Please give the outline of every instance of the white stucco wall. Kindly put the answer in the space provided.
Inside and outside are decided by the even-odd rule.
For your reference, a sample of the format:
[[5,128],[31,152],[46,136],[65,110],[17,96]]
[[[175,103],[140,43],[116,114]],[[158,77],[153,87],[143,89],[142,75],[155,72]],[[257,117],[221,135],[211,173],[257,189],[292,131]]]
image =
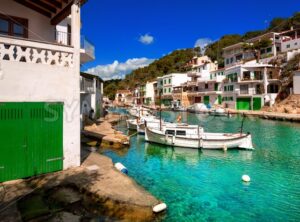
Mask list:
[[53,42],[55,39],[55,26],[50,25],[50,19],[47,17],[24,6],[14,1],[10,0],[1,0],[1,13],[5,12],[6,15],[14,16],[26,19],[28,19],[28,37],[31,39],[42,41],[49,41]]
[[77,75],[74,69],[75,68],[56,66],[9,61],[0,61],[3,74],[0,80],[0,102],[64,102],[63,135],[64,169],[80,165],[80,104],[79,81],[79,71]]
[[296,71],[294,74],[293,81],[293,93],[296,94],[300,94],[300,71]]

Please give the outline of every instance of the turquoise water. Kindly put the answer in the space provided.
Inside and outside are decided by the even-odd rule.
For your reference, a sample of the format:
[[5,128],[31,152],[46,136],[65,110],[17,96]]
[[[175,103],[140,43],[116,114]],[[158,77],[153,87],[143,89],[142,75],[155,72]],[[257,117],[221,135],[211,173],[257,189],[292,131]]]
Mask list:
[[[169,148],[158,145],[149,144],[144,142],[144,137],[139,135],[131,137],[131,146],[127,153],[119,155],[111,151],[102,151],[108,156],[112,158],[114,162],[121,162],[129,169],[129,175],[154,195],[167,203],[168,209],[163,221],[300,221],[300,125],[296,124],[264,120],[253,118],[246,118],[243,129],[252,133],[255,151],[230,150],[225,153],[221,151],[196,150],[177,148]],[[217,132],[236,132],[240,127],[242,118],[236,117],[231,118],[223,117],[210,117],[197,114],[189,114],[183,113],[183,120],[191,124],[201,124],[206,131]],[[163,117],[170,121],[174,121],[179,113],[164,112]],[[244,174],[248,174],[252,181],[248,184],[242,182],[240,177]],[[124,122],[118,128],[125,130]]]

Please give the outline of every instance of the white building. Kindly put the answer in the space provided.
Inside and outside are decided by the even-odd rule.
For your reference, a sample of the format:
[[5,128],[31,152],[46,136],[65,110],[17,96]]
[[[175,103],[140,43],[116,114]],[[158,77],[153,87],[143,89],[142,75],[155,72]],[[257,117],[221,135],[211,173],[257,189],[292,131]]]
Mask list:
[[[192,79],[186,83],[188,100],[190,105],[196,103],[204,103],[204,101],[207,105],[210,103],[215,105],[215,98],[217,95],[214,89],[216,88],[215,85],[221,83],[224,77],[222,70],[218,71],[218,66],[216,63],[212,62],[210,58],[206,56],[200,57],[195,57],[187,64],[192,69],[186,74]],[[215,73],[219,74],[222,73],[222,76],[216,75],[215,77]]]
[[222,97],[223,103],[225,107],[240,110],[260,110],[262,106],[267,105],[272,106],[274,103],[279,90],[281,84],[279,80],[280,71],[279,69],[267,64],[253,64],[249,65],[245,64],[246,65],[239,65],[226,69],[225,72],[226,79],[224,81]]
[[144,104],[149,105],[154,105],[155,103],[155,88],[157,84],[157,81],[153,81],[151,82],[147,82],[145,85],[145,89]]
[[172,74],[165,75],[161,77],[157,78],[157,88],[160,90],[161,94],[162,104],[164,104],[166,106],[171,106],[171,102],[173,101],[172,91],[173,93],[173,87],[175,87],[179,86],[184,83],[190,80],[191,78],[185,73],[186,74],[178,73],[170,73]]
[[265,34],[264,34],[239,43],[223,48],[223,53],[225,68],[228,68],[237,65],[241,64],[245,64],[245,63],[253,60],[255,64],[255,58],[254,53],[250,50],[245,50],[244,48],[245,44],[251,45],[262,40],[271,40],[271,45],[265,48],[260,49],[260,54],[261,60],[265,63],[266,63],[279,53],[281,50],[281,46],[280,33],[270,32]]
[[293,93],[296,94],[300,94],[300,70],[294,72],[293,81]]
[[103,116],[103,81],[99,76],[91,74],[85,73],[81,73],[80,76],[80,110],[81,118],[83,121],[84,117],[87,117],[97,119],[101,116]]
[[129,90],[117,90],[115,97],[114,103],[116,103],[116,105],[121,105],[121,106],[126,104],[130,104],[133,103],[133,93]]
[[[89,57],[87,50],[81,49],[80,32],[81,23],[80,18],[80,1],[67,0],[63,1],[21,1],[1,0],[0,29],[0,103],[0,182],[20,178],[56,171],[80,165],[80,87],[79,87],[81,55]],[[57,26],[66,19],[70,20],[68,21],[70,33],[66,33],[69,42],[59,42],[56,34]]]

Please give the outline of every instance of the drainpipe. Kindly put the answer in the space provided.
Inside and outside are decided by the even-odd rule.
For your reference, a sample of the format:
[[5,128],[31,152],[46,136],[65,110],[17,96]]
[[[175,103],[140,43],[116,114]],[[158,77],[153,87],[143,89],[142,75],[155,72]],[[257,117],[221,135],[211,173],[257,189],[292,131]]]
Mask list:
[[264,96],[263,98],[264,100],[267,95],[268,94],[267,91],[268,83],[269,85],[267,74],[267,67],[264,67],[263,77],[264,91],[264,95],[263,93]]

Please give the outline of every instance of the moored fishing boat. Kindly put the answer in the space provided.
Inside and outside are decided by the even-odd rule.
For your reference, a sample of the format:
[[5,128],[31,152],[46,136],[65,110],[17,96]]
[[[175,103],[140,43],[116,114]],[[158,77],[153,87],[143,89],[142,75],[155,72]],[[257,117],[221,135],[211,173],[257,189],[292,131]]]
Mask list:
[[174,126],[169,125],[165,125],[158,129],[146,127],[145,132],[145,140],[149,142],[157,143],[170,146],[184,147],[188,148],[203,149],[223,149],[225,150],[234,148],[247,149],[253,149],[251,133],[208,133],[204,132],[203,128],[196,125],[179,124],[175,124]]
[[209,114],[213,116],[225,116],[229,115],[227,114],[225,109],[221,108],[218,108],[210,110]]

